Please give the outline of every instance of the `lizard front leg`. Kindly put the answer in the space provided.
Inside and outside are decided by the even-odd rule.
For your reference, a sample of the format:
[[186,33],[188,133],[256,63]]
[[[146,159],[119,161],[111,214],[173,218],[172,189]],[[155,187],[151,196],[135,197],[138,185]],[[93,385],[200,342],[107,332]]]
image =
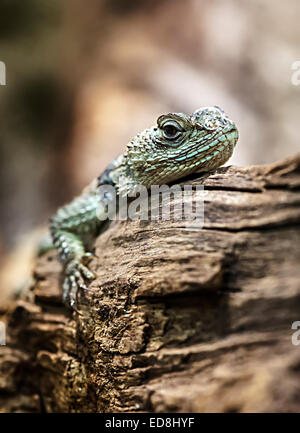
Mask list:
[[65,279],[63,285],[63,301],[76,311],[76,303],[78,288],[86,289],[86,281],[94,278],[94,274],[88,269],[88,263],[91,253],[87,252],[87,246],[96,236],[102,221],[98,220],[97,211],[101,198],[97,192],[96,186],[92,186],[89,191],[76,198],[69,204],[59,209],[55,216],[50,220],[50,229],[54,245],[58,250],[64,266]]

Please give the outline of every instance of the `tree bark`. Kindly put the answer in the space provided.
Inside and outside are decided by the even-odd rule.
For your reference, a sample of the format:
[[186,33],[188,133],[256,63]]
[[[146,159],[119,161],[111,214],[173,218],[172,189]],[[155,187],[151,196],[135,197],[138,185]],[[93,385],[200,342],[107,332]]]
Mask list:
[[188,230],[182,221],[114,221],[95,241],[95,256],[90,265],[98,277],[90,284],[90,290],[79,295],[79,306],[82,314],[71,313],[61,303],[61,266],[54,251],[38,259],[35,268],[35,284],[20,299],[13,301],[2,315],[7,324],[7,345],[0,347],[0,407],[2,411],[93,412],[143,411],[156,412],[279,412],[283,411],[298,412],[300,408],[300,350],[292,323],[300,320],[300,155],[266,166],[220,168],[211,174],[184,182],[194,185],[205,185],[205,219],[203,229]]

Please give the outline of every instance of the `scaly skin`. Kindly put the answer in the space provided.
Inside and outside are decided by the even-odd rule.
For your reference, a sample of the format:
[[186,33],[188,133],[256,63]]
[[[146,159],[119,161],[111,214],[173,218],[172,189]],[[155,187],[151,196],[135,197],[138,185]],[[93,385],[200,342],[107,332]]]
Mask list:
[[103,222],[99,218],[99,204],[104,200],[98,191],[99,186],[106,184],[114,185],[118,193],[123,196],[135,190],[138,185],[142,185],[148,188],[152,185],[160,185],[167,184],[192,173],[199,172],[206,172],[217,168],[222,165],[230,158],[238,138],[238,132],[235,125],[219,107],[207,107],[196,110],[191,116],[181,113],[171,113],[158,117],[157,125],[138,134],[127,146],[125,153],[111,163],[102,175],[80,196],[76,198],[69,204],[60,209],[51,220],[50,227],[53,242],[60,254],[60,258],[64,265],[65,279],[63,287],[63,301],[76,311],[76,295],[79,288],[86,289],[87,282],[95,277],[88,267],[88,262],[91,255],[87,250],[92,241],[96,237]]

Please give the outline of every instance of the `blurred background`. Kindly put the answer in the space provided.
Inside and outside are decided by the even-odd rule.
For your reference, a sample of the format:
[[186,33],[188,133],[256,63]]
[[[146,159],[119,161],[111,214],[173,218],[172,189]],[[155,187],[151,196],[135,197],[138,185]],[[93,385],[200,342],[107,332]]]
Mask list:
[[299,150],[300,87],[292,84],[292,63],[300,59],[300,1],[291,0],[287,3],[271,0],[129,0],[51,0],[0,0],[0,60],[6,63],[6,86],[0,86],[0,113],[1,117],[0,140],[0,289],[3,293],[21,284],[25,274],[29,272],[33,246],[38,236],[38,228],[44,226],[57,207],[69,200],[104,169],[106,165],[124,149],[124,145],[139,131],[152,125],[160,114],[172,111],[191,112],[202,105],[220,105],[239,126],[240,140],[230,164],[244,165],[267,163],[292,155]]

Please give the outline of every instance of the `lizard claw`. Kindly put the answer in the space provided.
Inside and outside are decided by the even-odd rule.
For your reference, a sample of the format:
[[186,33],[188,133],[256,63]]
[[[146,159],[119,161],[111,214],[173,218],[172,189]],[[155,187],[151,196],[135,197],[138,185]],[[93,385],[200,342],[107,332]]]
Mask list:
[[70,306],[72,310],[78,312],[77,306],[77,294],[79,289],[88,290],[88,288],[85,283],[85,280],[91,280],[95,278],[95,275],[90,271],[86,265],[81,262],[87,259],[82,260],[74,259],[67,264],[65,271],[65,275],[66,275],[63,286],[63,302],[69,306]]
[[91,260],[95,257],[95,255],[89,252],[86,253],[82,256],[81,260],[84,265],[88,265]]

